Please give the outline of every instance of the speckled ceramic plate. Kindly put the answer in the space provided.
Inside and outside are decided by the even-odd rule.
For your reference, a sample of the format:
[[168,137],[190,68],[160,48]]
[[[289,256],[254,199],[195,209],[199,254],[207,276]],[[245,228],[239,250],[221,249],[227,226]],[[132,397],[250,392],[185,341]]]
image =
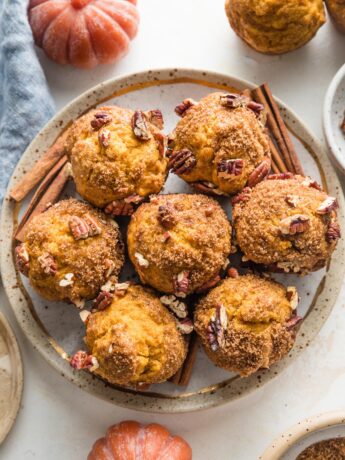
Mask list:
[[[13,264],[11,235],[17,212],[22,213],[27,203],[16,206],[6,198],[3,206],[1,230],[3,239],[2,266],[3,281],[12,307],[24,331],[33,344],[60,374],[80,387],[117,404],[140,410],[163,412],[179,412],[197,410],[219,405],[237,398],[261,386],[278,374],[313,340],[329,314],[338,294],[344,274],[344,240],[340,241],[327,270],[322,270],[307,277],[281,276],[280,280],[290,285],[295,283],[302,297],[298,313],[305,317],[295,346],[288,357],[268,371],[262,371],[244,379],[216,368],[200,349],[198,354],[191,381],[187,388],[179,388],[170,383],[152,386],[149,391],[139,392],[110,385],[85,371],[76,373],[69,365],[68,356],[83,345],[84,326],[76,309],[62,303],[58,304],[49,303],[39,298],[28,285],[26,279],[18,278]],[[14,185],[53,141],[64,126],[86,110],[97,104],[114,103],[127,107],[146,110],[152,108],[160,108],[164,115],[166,132],[172,129],[178,120],[173,110],[177,103],[187,97],[197,99],[212,91],[219,90],[228,91],[235,88],[239,90],[255,85],[233,77],[207,72],[184,69],[166,69],[125,76],[105,82],[83,94],[55,116],[33,141],[21,159],[9,184],[9,189]],[[344,222],[344,203],[338,179],[323,149],[304,124],[283,104],[278,101],[285,119],[293,134],[293,140],[307,173],[323,183],[331,195],[337,196],[340,204],[339,217]],[[170,175],[163,193],[174,192],[192,193],[190,187],[174,175]],[[132,275],[129,268],[122,273],[123,280]],[[228,199],[220,201],[229,212]],[[68,190],[68,194],[75,194],[73,187]]]
[[336,411],[311,417],[302,421],[290,428],[279,436],[265,451],[259,460],[296,460],[296,457],[308,447],[318,442],[329,439],[341,437],[345,437],[345,411]]
[[23,385],[23,372],[21,356],[16,339],[5,317],[0,312],[0,445],[11,429],[17,415],[21,400]]

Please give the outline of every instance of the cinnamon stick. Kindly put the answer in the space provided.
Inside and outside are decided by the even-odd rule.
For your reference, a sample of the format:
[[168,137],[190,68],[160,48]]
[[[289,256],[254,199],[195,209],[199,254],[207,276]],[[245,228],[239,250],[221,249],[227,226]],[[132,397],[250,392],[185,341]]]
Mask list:
[[190,337],[188,350],[186,358],[183,364],[179,370],[170,380],[173,383],[180,386],[187,386],[190,380],[192,373],[194,364],[196,359],[198,348],[198,338],[197,333],[193,332]]
[[10,197],[14,200],[18,202],[24,199],[27,195],[45,176],[58,161],[64,156],[65,152],[64,146],[69,130],[67,129],[60,135],[54,143],[37,162],[30,171],[27,172],[22,179],[10,192]]
[[34,217],[40,214],[46,210],[49,205],[55,203],[58,199],[67,182],[71,175],[71,168],[70,163],[66,163],[61,170],[57,175],[50,185],[46,191],[42,196],[32,211],[30,215],[28,215],[27,220],[23,222],[20,229],[17,233],[15,237],[17,241],[23,242],[25,238],[26,233],[28,226]]
[[282,118],[278,107],[275,101],[269,86],[266,82],[261,86],[266,95],[266,98],[271,108],[285,144],[295,173],[302,175],[304,175],[304,171],[297,154],[285,124]]
[[23,216],[21,221],[16,230],[14,237],[16,238],[18,234],[22,228],[37,205],[42,196],[47,189],[50,184],[67,161],[67,156],[63,156],[56,164],[46,177],[41,183],[31,200]]
[[288,170],[279,153],[274,143],[271,138],[270,136],[269,139],[269,143],[271,154],[272,161],[276,164],[279,170],[278,172],[287,172]]

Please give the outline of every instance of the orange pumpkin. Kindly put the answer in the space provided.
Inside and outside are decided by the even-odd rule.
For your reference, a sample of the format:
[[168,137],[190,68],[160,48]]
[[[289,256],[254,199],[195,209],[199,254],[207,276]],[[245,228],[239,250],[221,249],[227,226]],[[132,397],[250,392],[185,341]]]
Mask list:
[[82,68],[92,68],[99,64],[106,64],[117,61],[128,51],[130,41],[136,34],[139,21],[139,16],[136,6],[136,0],[29,0],[29,20],[36,45],[42,48],[48,57],[60,64],[70,64]]
[[192,452],[190,446],[180,436],[172,436],[163,426],[156,424],[152,424],[144,426],[134,421],[126,421],[110,427],[107,432],[105,437],[96,441],[87,459],[88,460],[192,460]]

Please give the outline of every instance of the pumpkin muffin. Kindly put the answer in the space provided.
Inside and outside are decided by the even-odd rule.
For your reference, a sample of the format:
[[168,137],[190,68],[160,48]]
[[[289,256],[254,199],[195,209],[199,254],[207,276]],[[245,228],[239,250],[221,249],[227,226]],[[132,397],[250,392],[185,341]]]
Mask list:
[[114,215],[121,215],[130,214],[133,210],[133,205],[141,201],[148,195],[158,193],[163,187],[167,174],[167,160],[165,156],[165,137],[160,130],[163,126],[163,119],[160,110],[145,112],[131,110],[114,106],[93,109],[75,121],[70,129],[65,148],[70,157],[74,179],[78,193],[85,199],[97,207],[104,208],[106,213]]
[[85,300],[93,299],[97,296],[101,287],[110,277],[117,278],[124,261],[124,250],[118,226],[114,221],[85,203],[74,199],[67,199],[59,202],[43,213],[35,217],[28,227],[24,242],[15,248],[17,267],[24,275],[28,276],[32,287],[43,297],[52,301],[66,301],[74,303],[77,307],[82,307]]
[[168,311],[153,292],[138,285],[125,285],[121,283],[114,293],[103,291],[102,303],[97,301],[98,307],[103,309],[89,315],[86,321],[86,333],[85,342],[91,354],[81,351],[76,353],[71,361],[71,365],[78,369],[89,368],[110,383],[128,386],[136,386],[164,382],[174,375],[181,366],[185,358],[187,349],[186,342],[179,328],[179,323]]
[[267,368],[287,355],[294,343],[296,332],[296,326],[302,318],[297,317],[295,311],[298,301],[298,295],[296,289],[292,287],[286,288],[282,285],[272,280],[253,275],[240,276],[236,273],[234,278],[228,278],[206,295],[197,305],[194,316],[194,327],[201,339],[205,351],[215,365],[228,371],[236,372],[243,376],[247,376],[262,368]]
[[318,30],[325,22],[325,12],[322,0],[304,0],[300,1],[292,0],[226,0],[225,9],[231,26],[240,38],[257,51],[267,54],[280,54],[292,51],[304,45],[311,40]]
[[244,254],[244,260],[249,260],[275,271],[293,272],[303,274],[320,269],[326,265],[340,237],[340,229],[336,214],[337,200],[323,192],[317,183],[309,178],[287,174],[270,175],[267,180],[259,184],[253,189],[245,188],[233,201],[233,221],[238,246]]
[[270,152],[268,140],[264,127],[265,121],[265,116],[262,105],[252,101],[244,95],[236,94],[227,94],[216,92],[210,94],[203,98],[197,103],[190,99],[184,100],[175,110],[182,118],[169,138],[169,168],[184,180],[192,185],[199,191],[213,195],[233,194],[239,191],[246,185],[253,186],[265,177],[270,172]]
[[172,194],[152,197],[150,203],[143,203],[132,216],[128,229],[128,254],[143,283],[151,285],[159,291],[182,297],[197,291],[201,291],[210,287],[219,281],[219,273],[226,261],[231,247],[231,227],[226,215],[219,204],[214,200],[203,195]]
[[345,33],[345,0],[326,0],[326,4],[328,11],[336,26],[340,32]]
[[345,460],[345,438],[337,438],[325,440],[313,444],[307,448],[301,453],[298,456],[296,460]]

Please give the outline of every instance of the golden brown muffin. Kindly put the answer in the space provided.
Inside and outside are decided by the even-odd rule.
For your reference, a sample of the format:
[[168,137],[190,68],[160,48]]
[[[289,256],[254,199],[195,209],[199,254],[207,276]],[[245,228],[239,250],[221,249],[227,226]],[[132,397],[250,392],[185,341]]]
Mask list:
[[292,51],[306,44],[316,34],[318,30],[325,22],[325,12],[322,0],[226,0],[225,9],[231,26],[236,33],[241,38],[250,46],[261,53],[272,54],[280,54]]
[[114,221],[85,203],[74,199],[67,199],[59,202],[43,213],[35,217],[28,227],[24,242],[16,248],[17,265],[20,271],[28,277],[33,288],[44,298],[54,301],[69,301],[82,308],[84,301],[96,297],[101,287],[110,277],[117,278],[124,261],[124,249],[118,226]]
[[274,270],[304,274],[324,267],[329,259],[335,247],[340,236],[340,229],[335,211],[338,206],[335,198],[330,197],[320,189],[316,182],[310,179],[289,174],[270,175],[268,179],[252,189],[247,188],[233,200],[233,223],[236,234],[237,242],[244,255],[245,259],[268,266]]
[[298,456],[296,460],[345,460],[345,438],[335,438],[318,442],[312,445],[307,448],[300,454]]
[[326,4],[328,11],[336,26],[340,32],[345,33],[345,0],[326,0]]
[[218,274],[226,261],[230,251],[231,237],[231,226],[223,210],[216,201],[203,195],[193,195],[178,194],[174,195],[161,195],[151,198],[150,203],[143,203],[133,215],[128,230],[128,250],[130,258],[143,283],[149,284],[161,292],[170,293],[183,297],[193,292],[206,288],[219,280]]
[[167,175],[167,160],[165,156],[165,137],[157,126],[163,127],[163,119],[160,111],[140,112],[114,106],[93,109],[75,121],[72,126],[65,145],[66,152],[70,155],[73,175],[77,190],[82,197],[96,206],[104,208],[107,213],[115,215],[128,214],[132,211],[133,204],[138,202],[150,194],[159,193],[163,186]]
[[296,289],[292,287],[287,289],[282,285],[272,280],[253,275],[238,276],[226,279],[218,286],[209,292],[197,305],[194,316],[194,327],[201,339],[205,351],[214,364],[226,370],[237,372],[242,376],[247,376],[262,368],[267,368],[285,356],[293,345],[296,333],[296,326],[300,319],[295,313],[298,301],[298,295]]
[[182,118],[169,139],[169,168],[183,179],[194,186],[199,191],[211,194],[233,194],[239,191],[248,183],[252,186],[264,178],[270,172],[270,153],[267,135],[264,130],[264,119],[263,106],[242,95],[214,92],[203,98],[197,103],[189,99],[184,100],[175,110]]
[[129,285],[120,295],[112,294],[109,307],[88,316],[85,341],[91,355],[84,352],[79,352],[71,359],[71,365],[77,369],[90,368],[110,383],[128,386],[136,386],[164,382],[177,372],[185,359],[187,347],[183,336],[179,330],[177,321],[162,304],[156,295],[150,290],[137,285]]

